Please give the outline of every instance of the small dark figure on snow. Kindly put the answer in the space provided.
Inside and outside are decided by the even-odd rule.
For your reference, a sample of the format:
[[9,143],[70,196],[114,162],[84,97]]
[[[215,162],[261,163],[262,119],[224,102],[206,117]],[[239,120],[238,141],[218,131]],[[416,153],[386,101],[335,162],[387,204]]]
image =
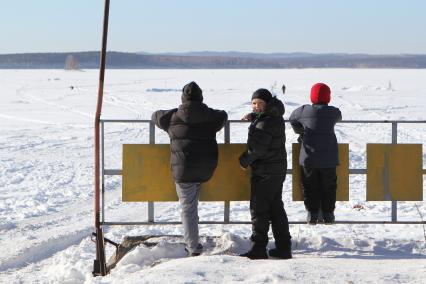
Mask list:
[[247,149],[240,157],[240,164],[243,169],[251,168],[251,186],[250,209],[252,225],[252,233],[251,238],[253,245],[250,251],[241,255],[253,259],[264,259],[269,258],[266,249],[268,242],[268,234],[270,223],[275,241],[275,248],[268,251],[270,256],[283,259],[288,259],[292,257],[291,250],[291,236],[289,230],[288,220],[282,200],[282,190],[287,168],[287,156],[285,146],[285,126],[283,117],[285,109],[282,102],[265,89],[259,89],[252,94],[252,104],[253,112],[244,116],[242,120],[251,121],[248,134]]
[[[295,133],[300,134],[298,141],[301,145],[299,161],[301,168],[301,185],[304,197],[304,203],[308,213],[307,222],[313,225],[323,221],[327,224],[334,223],[335,219],[334,213],[336,200],[336,191],[337,185],[336,166],[339,165],[338,154],[338,145],[334,129],[335,124],[342,119],[342,115],[339,109],[329,105],[331,94],[330,88],[325,83],[318,83],[312,86],[310,97],[313,105],[304,105],[293,111],[289,119]],[[320,211],[322,211],[323,220],[319,220]]]
[[286,88],[286,87],[283,83],[282,88],[282,93],[285,94]]
[[171,167],[181,208],[181,217],[184,230],[184,238],[186,245],[186,250],[190,256],[196,256],[200,254],[203,248],[199,241],[198,218],[198,204],[201,187],[201,183],[208,181],[212,176],[218,164],[218,146],[216,140],[216,134],[224,125],[227,120],[227,113],[222,110],[213,110],[203,103],[202,90],[194,81],[184,86],[181,99],[182,103],[179,107],[169,110],[159,110],[153,113],[152,119],[158,127],[164,130],[168,133],[170,138],[171,158]]

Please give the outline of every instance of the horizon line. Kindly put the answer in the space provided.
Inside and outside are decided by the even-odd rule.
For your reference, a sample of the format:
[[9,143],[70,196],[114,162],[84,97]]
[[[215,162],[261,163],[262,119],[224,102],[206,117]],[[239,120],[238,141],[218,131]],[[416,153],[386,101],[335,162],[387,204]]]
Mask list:
[[[345,52],[336,52],[318,53],[301,51],[285,52],[264,52],[242,51],[228,50],[230,51],[214,51],[210,50],[192,51],[185,51],[179,52],[173,51],[163,52],[153,53],[155,52],[137,51],[127,51],[107,50],[107,53],[111,52],[122,53],[126,53],[144,55],[183,55],[187,54],[196,53],[208,53],[225,54],[229,53],[242,54],[265,55],[288,55],[295,54],[318,55],[355,55],[378,56],[426,56],[426,53],[381,53],[379,54],[373,53],[353,52],[355,53]],[[70,54],[75,53],[102,52],[99,50],[87,50],[85,51],[54,51],[32,52],[0,53],[0,55],[13,55],[36,54],[61,54],[68,53]]]

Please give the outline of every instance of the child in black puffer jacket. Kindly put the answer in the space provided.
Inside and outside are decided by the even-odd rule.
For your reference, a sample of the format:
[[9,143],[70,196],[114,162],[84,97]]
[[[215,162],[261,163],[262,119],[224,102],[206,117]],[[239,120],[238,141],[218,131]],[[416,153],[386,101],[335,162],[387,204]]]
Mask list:
[[291,236],[289,230],[288,220],[282,200],[282,190],[287,168],[287,156],[285,146],[285,126],[283,117],[285,109],[283,103],[275,97],[266,89],[259,89],[252,94],[252,102],[253,112],[243,117],[243,120],[251,121],[249,129],[247,144],[247,149],[240,157],[240,164],[243,169],[251,168],[251,187],[250,210],[252,222],[252,233],[251,238],[253,245],[250,251],[241,255],[253,259],[261,259],[268,258],[266,250],[268,239],[269,223],[271,223],[276,248],[269,250],[269,256],[285,259],[292,258],[291,249]]

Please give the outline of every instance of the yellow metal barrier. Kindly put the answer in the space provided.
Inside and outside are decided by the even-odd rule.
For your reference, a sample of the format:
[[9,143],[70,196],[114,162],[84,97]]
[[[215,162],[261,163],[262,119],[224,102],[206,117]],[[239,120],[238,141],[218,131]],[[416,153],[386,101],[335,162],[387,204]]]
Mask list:
[[367,144],[367,201],[423,201],[422,145],[422,144]]
[[[339,201],[349,201],[349,144],[338,144],[339,155],[339,159],[340,165],[336,168],[337,178],[337,188],[336,199]],[[299,143],[292,143],[292,165],[293,169],[292,176],[293,201],[303,201],[303,194],[301,188],[301,171],[299,163],[300,145]]]
[[[367,201],[423,201],[422,144],[367,144]],[[122,201],[127,202],[152,201],[178,201],[170,168],[170,146],[166,144],[123,144],[123,172]],[[203,184],[200,201],[242,201],[249,200],[250,194],[250,172],[241,170],[238,160],[239,155],[246,149],[246,144],[220,144],[218,166],[211,180]],[[338,183],[336,196],[338,201],[349,201],[349,144],[339,144],[339,156],[340,164],[337,168]],[[292,175],[293,201],[303,201],[300,183],[300,169],[299,162],[300,144],[296,143],[292,145],[293,149],[292,162],[293,166]]]
[[[170,145],[166,144],[123,144],[123,170],[122,201],[128,202],[149,201],[178,201],[170,168]],[[218,166],[211,180],[203,184],[200,199],[202,201],[240,201],[249,200],[250,192],[250,171],[243,171],[240,167],[238,157],[246,148],[246,144],[219,144],[219,153]]]

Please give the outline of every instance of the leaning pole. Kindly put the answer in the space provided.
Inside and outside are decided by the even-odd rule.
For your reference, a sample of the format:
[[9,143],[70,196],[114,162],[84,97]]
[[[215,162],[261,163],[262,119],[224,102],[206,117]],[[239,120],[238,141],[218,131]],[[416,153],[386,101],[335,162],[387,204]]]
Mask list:
[[93,275],[96,276],[102,275],[103,276],[108,273],[106,265],[104,240],[103,233],[100,221],[100,119],[101,115],[103,98],[104,80],[105,73],[106,53],[108,30],[109,10],[110,0],[105,0],[103,23],[102,46],[100,57],[100,63],[99,82],[97,102],[95,118],[95,142],[94,146],[95,162],[95,169],[94,173],[95,177],[95,182],[94,187],[95,187],[94,210],[96,238],[96,258],[94,261]]

